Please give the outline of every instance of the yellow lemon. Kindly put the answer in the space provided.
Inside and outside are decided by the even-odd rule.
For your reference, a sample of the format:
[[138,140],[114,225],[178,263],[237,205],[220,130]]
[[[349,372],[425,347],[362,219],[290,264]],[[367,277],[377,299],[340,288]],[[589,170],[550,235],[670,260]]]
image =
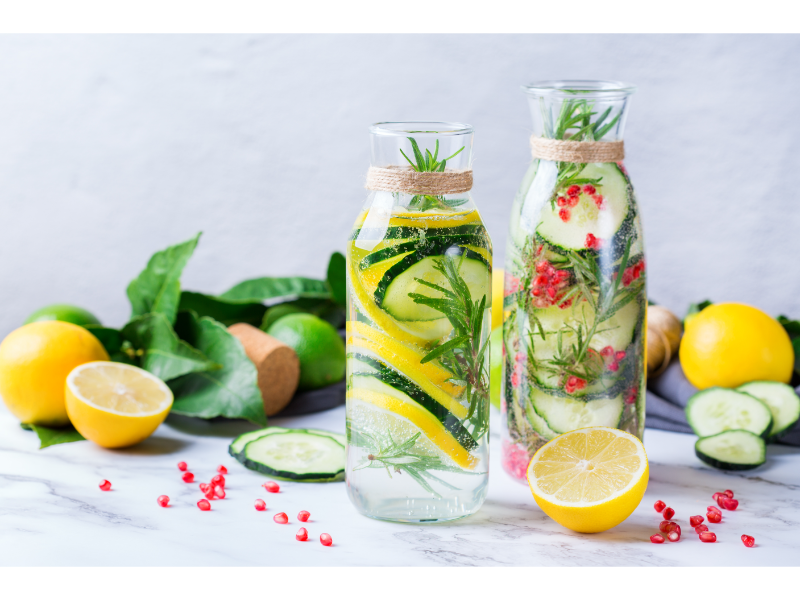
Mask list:
[[620,430],[604,427],[588,427],[565,433],[551,440],[536,452],[528,466],[527,478],[536,502],[545,513],[564,527],[578,532],[589,533],[605,531],[623,522],[641,502],[649,479],[649,466],[643,445],[638,438]]
[[131,446],[149,437],[165,419],[173,404],[173,394],[165,383],[150,373],[140,368],[120,363],[99,361],[84,364],[74,369],[66,379],[66,406],[71,421],[81,435],[103,447],[112,448]]
[[687,326],[679,350],[680,362],[686,376],[693,385],[701,390],[714,386],[733,388],[751,381],[764,380],[788,383],[791,378],[794,362],[794,352],[789,336],[779,322],[757,308],[739,303],[722,303],[709,306],[696,315]]
[[492,328],[493,330],[503,325],[503,311],[504,289],[504,269],[494,269],[492,276]]
[[66,425],[69,421],[65,404],[64,385],[68,374],[77,366],[90,361],[108,360],[108,354],[98,339],[81,326],[61,321],[42,321],[24,325],[8,335],[0,345],[0,394],[11,413],[24,423],[57,427]]

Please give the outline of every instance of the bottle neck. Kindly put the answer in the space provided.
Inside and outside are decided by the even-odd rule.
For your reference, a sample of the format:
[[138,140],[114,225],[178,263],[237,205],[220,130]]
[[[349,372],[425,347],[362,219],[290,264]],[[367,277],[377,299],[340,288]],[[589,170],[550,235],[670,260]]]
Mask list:
[[381,123],[373,125],[371,129],[371,167],[399,167],[412,168],[417,171],[462,170],[470,169],[472,161],[472,142],[473,134],[471,126],[454,123]]

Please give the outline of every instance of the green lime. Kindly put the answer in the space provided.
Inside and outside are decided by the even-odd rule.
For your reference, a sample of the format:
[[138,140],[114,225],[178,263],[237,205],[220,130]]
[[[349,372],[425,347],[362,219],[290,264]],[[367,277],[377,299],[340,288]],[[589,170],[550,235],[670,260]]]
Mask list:
[[283,303],[269,308],[265,313],[260,328],[265,332],[278,320],[286,315],[307,312],[289,303]]
[[66,322],[81,326],[92,325],[101,325],[100,321],[93,314],[82,308],[76,306],[65,304],[54,304],[42,308],[32,313],[24,322],[25,325],[35,322],[44,321],[59,321]]
[[287,315],[274,322],[269,328],[267,333],[293,348],[298,355],[301,369],[299,390],[317,389],[340,381],[345,375],[345,348],[343,340],[331,324],[311,314],[301,313]]

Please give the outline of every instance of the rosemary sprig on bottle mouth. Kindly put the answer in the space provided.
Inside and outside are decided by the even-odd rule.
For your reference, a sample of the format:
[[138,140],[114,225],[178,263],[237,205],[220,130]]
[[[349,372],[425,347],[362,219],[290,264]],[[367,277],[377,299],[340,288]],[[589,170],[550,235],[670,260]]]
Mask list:
[[[452,159],[465,149],[464,145],[452,155],[442,160],[438,160],[439,146],[439,140],[435,140],[435,148],[433,154],[427,149],[422,153],[417,142],[414,138],[409,137],[416,163],[412,160],[400,149],[401,154],[408,162],[413,170],[417,172],[445,172],[447,161]],[[408,207],[423,212],[435,208],[451,208],[463,205],[468,202],[468,198],[462,198],[448,199],[440,195],[414,195]]]

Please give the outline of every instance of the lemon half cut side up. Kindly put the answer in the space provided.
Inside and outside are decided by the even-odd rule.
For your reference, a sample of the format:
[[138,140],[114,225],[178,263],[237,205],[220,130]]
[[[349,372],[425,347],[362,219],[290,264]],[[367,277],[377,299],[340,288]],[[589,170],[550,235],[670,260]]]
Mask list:
[[147,371],[127,364],[103,361],[95,361],[78,366],[68,376],[66,382],[66,406],[71,422],[83,436],[104,447],[115,448],[130,446],[140,442],[149,437],[164,420],[172,407],[173,395],[169,387],[162,381]]

